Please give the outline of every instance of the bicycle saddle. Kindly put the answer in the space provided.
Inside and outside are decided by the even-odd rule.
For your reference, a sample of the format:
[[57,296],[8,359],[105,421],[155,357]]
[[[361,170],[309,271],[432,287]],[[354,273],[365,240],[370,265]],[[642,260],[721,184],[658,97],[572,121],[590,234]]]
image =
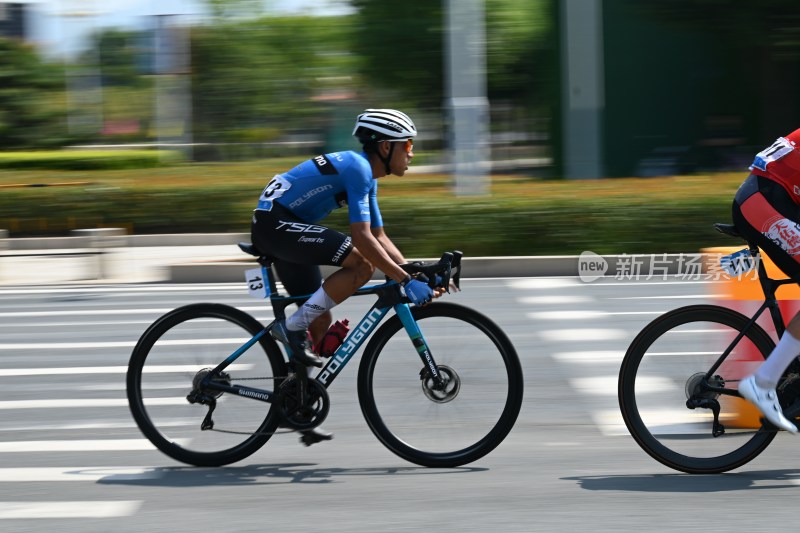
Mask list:
[[243,252],[256,257],[260,257],[264,255],[252,244],[244,242],[238,242],[238,246]]
[[744,239],[743,235],[739,231],[734,224],[715,223],[714,226],[716,230],[722,233],[730,236]]

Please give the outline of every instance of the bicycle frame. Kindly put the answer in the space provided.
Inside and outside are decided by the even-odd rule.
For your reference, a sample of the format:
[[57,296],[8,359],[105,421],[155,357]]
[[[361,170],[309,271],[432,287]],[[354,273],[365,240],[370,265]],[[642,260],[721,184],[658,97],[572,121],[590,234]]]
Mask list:
[[785,326],[775,293],[780,286],[800,282],[792,278],[774,280],[768,276],[764,264],[760,259],[760,252],[757,247],[750,246],[750,253],[754,258],[758,258],[758,278],[765,298],[763,302],[748,322],[708,371],[705,376],[702,385],[703,390],[731,396],[742,397],[737,390],[733,390],[723,387],[717,387],[710,385],[709,381],[734,348],[738,344],[748,331],[758,320],[765,310],[769,309],[770,314],[778,339],[782,336],[785,330]]
[[[378,294],[378,299],[349,333],[342,344],[319,372],[315,378],[326,390],[341,371],[389,313],[393,309],[398,316],[423,363],[430,373],[437,385],[442,385],[441,377],[429,348],[408,304],[401,301],[396,282],[390,281],[380,284],[361,287],[354,295]],[[271,330],[275,320],[227,357],[202,380],[202,388],[230,393],[268,403],[272,402],[275,392],[241,385],[228,385],[213,379],[255,344]],[[264,265],[265,276],[270,288],[270,300],[277,320],[284,318],[286,307],[295,302],[307,299],[308,295],[291,297],[278,294],[274,277],[269,266]]]

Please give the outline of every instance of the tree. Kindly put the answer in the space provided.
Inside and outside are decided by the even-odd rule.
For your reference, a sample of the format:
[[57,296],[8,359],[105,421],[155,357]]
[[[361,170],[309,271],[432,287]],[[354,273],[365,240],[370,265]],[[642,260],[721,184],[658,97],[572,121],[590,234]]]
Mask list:
[[[446,23],[443,0],[410,0],[402,3],[386,2],[382,0],[352,0],[351,4],[357,9],[357,25],[355,37],[355,51],[364,58],[362,77],[384,90],[389,89],[413,106],[426,107],[440,107],[444,97],[444,59]],[[553,4],[550,0],[485,0],[487,73],[489,98],[515,101],[517,105],[533,105],[535,99],[545,94],[556,73],[550,66],[549,56],[552,46],[553,17],[550,11]]]
[[32,47],[13,40],[0,38],[0,149],[37,148],[56,145],[64,143],[63,117],[63,95],[64,81],[61,69],[43,62]]
[[379,89],[388,90],[405,101],[394,106],[432,108],[442,105],[444,86],[443,51],[444,27],[444,12],[442,0],[410,0],[403,2],[387,2],[383,0],[352,0],[351,4],[357,11],[354,45],[354,53],[364,58],[361,75],[368,82]]
[[192,35],[192,83],[195,137],[199,141],[229,141],[262,142],[282,131],[311,133],[323,128],[321,122],[328,106],[321,97],[324,92],[351,86],[355,83],[350,75],[356,58],[349,52],[350,18],[344,17],[336,20],[334,25],[328,17],[269,17],[241,22],[219,22],[215,25],[196,28]]
[[[104,86],[135,86],[141,84],[141,78],[138,71],[143,59],[144,50],[139,49],[136,45],[142,41],[141,33],[115,29],[106,29],[92,38],[92,49],[97,50],[99,66]],[[87,62],[93,61],[85,55],[83,60]]]
[[237,18],[253,18],[261,15],[263,11],[264,0],[205,0],[212,16],[216,19]]

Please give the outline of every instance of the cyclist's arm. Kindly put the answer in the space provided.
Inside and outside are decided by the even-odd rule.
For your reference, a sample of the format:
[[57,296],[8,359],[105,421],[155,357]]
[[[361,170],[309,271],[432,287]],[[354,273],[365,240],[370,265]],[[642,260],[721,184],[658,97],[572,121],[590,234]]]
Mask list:
[[[354,222],[350,224],[351,235],[355,248],[374,266],[379,269],[390,278],[398,282],[403,281],[407,275],[405,271],[399,267],[397,263],[379,240],[373,234],[370,228],[370,222]],[[397,249],[392,245],[395,251]]]
[[372,227],[371,232],[372,234],[380,244],[389,256],[395,263],[400,264],[407,262],[400,251],[394,244],[385,232],[383,226],[378,227]]

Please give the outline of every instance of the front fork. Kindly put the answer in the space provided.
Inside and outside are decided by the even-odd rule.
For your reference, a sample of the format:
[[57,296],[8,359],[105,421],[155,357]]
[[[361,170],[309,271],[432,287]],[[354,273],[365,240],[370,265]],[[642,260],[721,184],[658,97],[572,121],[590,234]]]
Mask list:
[[435,390],[446,387],[446,382],[439,371],[429,347],[421,331],[417,322],[414,318],[409,305],[404,303],[394,305],[395,311],[411,340],[424,366],[423,370],[421,373],[421,379],[425,378],[426,370],[428,375],[433,381]]

